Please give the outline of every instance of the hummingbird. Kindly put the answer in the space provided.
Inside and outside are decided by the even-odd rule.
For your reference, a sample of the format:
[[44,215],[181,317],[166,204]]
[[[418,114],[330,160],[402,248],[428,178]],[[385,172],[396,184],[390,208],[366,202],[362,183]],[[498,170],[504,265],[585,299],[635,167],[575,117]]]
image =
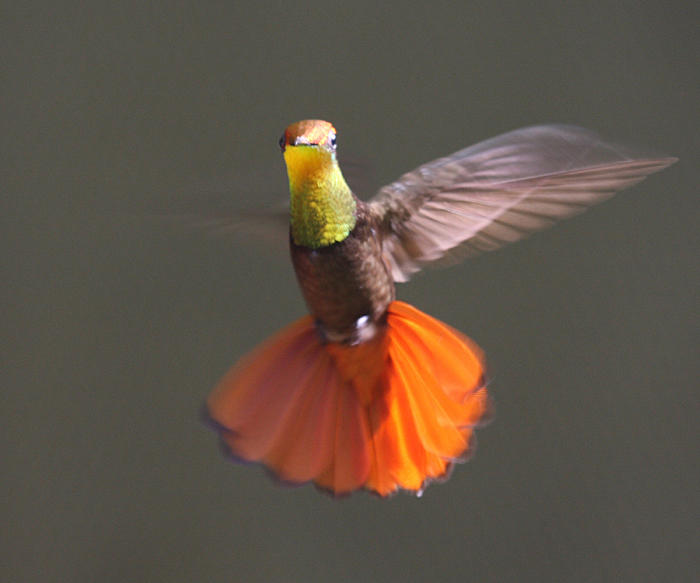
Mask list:
[[295,273],[309,312],[244,357],[221,380],[207,399],[208,413],[230,453],[239,460],[264,464],[284,484],[312,483],[336,497],[364,489],[385,498],[400,490],[420,495],[431,482],[447,480],[455,463],[466,461],[474,451],[474,430],[490,418],[490,409],[484,352],[464,334],[396,298],[395,283],[404,282],[426,265],[468,257],[493,250],[578,213],[676,162],[675,158],[640,155],[604,140],[589,130],[567,125],[539,125],[508,132],[421,166],[381,189],[369,202],[361,201],[346,183],[337,158],[337,133],[331,122],[304,119],[287,127],[279,141],[289,180],[289,246]]

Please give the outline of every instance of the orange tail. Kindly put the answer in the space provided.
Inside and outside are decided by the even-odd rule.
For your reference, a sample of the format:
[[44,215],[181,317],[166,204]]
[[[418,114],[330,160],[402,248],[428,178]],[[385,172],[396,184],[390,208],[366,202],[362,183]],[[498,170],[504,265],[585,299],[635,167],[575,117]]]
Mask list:
[[488,413],[482,352],[469,339],[444,324],[400,301],[389,306],[386,334],[355,347],[322,343],[309,316],[302,318],[269,340],[229,371],[207,400],[210,416],[219,425],[224,442],[238,458],[264,463],[284,481],[299,483],[310,481],[338,496],[363,487],[385,497],[400,488],[419,493],[432,480],[445,478],[452,463],[465,460],[472,451],[473,429]]

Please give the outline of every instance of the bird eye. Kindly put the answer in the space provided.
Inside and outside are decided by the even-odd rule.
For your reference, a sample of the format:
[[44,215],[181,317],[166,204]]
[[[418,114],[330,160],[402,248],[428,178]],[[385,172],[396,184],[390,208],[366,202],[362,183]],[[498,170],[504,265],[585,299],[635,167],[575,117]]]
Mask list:
[[329,137],[329,141],[331,146],[334,148],[336,147],[336,142],[337,140],[336,135],[335,133],[331,133]]
[[284,133],[279,140],[279,146],[282,151],[286,150],[285,149],[286,143],[286,137]]

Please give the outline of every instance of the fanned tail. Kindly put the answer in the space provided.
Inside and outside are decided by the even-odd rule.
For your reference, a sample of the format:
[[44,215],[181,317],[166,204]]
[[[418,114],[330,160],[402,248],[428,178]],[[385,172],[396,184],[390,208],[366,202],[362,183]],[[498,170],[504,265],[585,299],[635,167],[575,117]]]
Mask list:
[[473,429],[488,413],[488,399],[485,388],[483,356],[479,348],[463,335],[405,303],[393,302],[388,309],[386,331],[367,343],[356,346],[323,343],[308,315],[286,328],[241,361],[222,380],[207,400],[210,416],[219,426],[223,440],[237,458],[264,463],[281,479],[295,484],[310,481],[337,496],[363,487],[384,497],[399,489],[420,492],[430,481],[447,477],[452,462],[465,460],[473,449]]

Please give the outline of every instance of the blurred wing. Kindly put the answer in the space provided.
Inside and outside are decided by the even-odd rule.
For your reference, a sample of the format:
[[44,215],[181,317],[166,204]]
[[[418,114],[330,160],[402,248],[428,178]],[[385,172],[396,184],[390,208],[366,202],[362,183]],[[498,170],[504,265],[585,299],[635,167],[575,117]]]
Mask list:
[[210,213],[172,214],[171,216],[194,229],[202,230],[213,235],[236,235],[254,239],[261,241],[266,240],[271,241],[281,239],[286,245],[288,236],[289,224],[289,210],[287,204],[283,208],[258,210],[222,210]]
[[201,232],[209,236],[226,238],[233,237],[243,238],[253,243],[264,244],[272,248],[284,250],[288,247],[289,227],[289,211],[287,203],[274,208],[257,210],[220,208],[208,210],[203,208],[191,210],[187,209],[179,209],[160,212],[152,212],[142,215],[142,219],[183,232]]
[[558,220],[572,216],[674,163],[676,158],[638,155],[628,149],[602,141],[595,133],[578,127],[561,125],[545,125],[519,129],[485,141],[419,167],[381,189],[370,203],[370,207],[380,221],[385,256],[395,281],[405,281],[426,264],[456,253],[461,258],[496,249],[546,227]]

